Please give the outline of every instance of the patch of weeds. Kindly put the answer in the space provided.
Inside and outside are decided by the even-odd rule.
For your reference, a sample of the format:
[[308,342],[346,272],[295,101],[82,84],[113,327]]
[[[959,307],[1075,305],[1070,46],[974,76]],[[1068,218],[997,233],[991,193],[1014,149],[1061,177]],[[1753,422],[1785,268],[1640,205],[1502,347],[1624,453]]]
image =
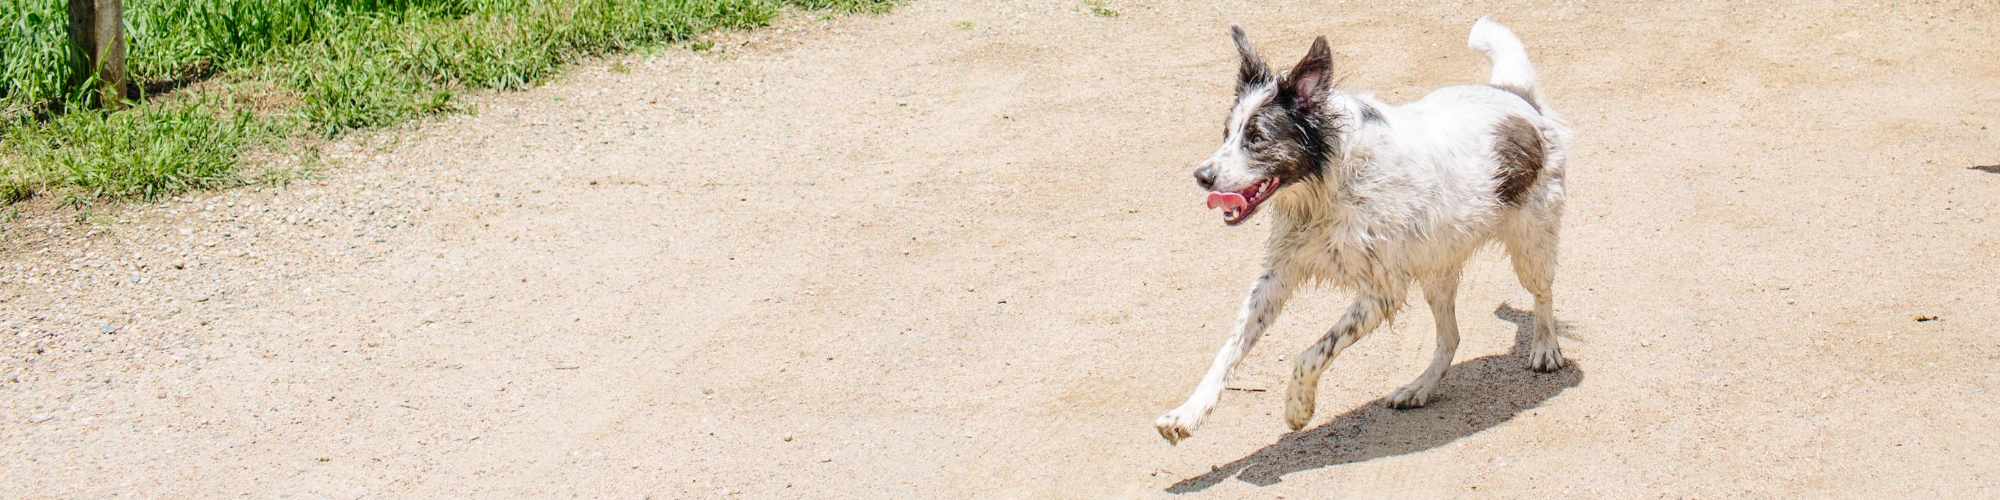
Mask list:
[[811,10],[827,10],[837,12],[854,12],[877,13],[885,12],[897,1],[893,0],[785,0],[789,4],[798,7]]
[[639,60],[644,61],[649,61],[661,54],[672,45],[657,44],[653,44],[632,49],[626,52],[626,53],[638,56]]
[[265,187],[275,188],[287,186],[296,181],[317,179],[316,173],[309,169],[297,166],[292,167],[274,167],[259,173],[254,181],[255,184]]
[[92,221],[95,217],[93,210],[93,204],[90,198],[74,192],[64,193],[64,200],[58,207],[74,209],[73,222],[80,224],[86,224]]
[[446,110],[453,93],[449,88],[431,85],[416,75],[391,62],[360,55],[382,48],[373,46],[382,41],[355,40],[348,43],[331,43],[317,48],[325,55],[291,65],[290,84],[301,92],[300,113],[327,136],[354,129],[379,127],[400,122],[413,117]]
[[619,74],[630,74],[631,69],[625,61],[620,60],[618,61],[613,61],[608,68],[611,72]]
[[316,168],[324,163],[324,154],[322,149],[316,145],[305,147],[298,156],[298,163],[301,168],[310,169]]
[[0,180],[0,205],[11,205],[31,198],[36,192],[35,186],[31,183],[21,179],[15,179]]
[[311,180],[320,178],[316,170],[324,163],[323,152],[317,145],[305,147],[298,155],[295,163],[289,166],[278,166],[259,172],[253,182],[258,185],[273,188],[287,186],[294,182],[301,180]]
[[263,130],[246,111],[222,117],[200,102],[189,102],[176,105],[149,106],[116,113],[94,110],[74,112],[55,117],[40,126],[8,128],[0,153],[20,159],[9,176],[12,196],[32,195],[23,179],[40,179],[44,184],[79,188],[94,197],[158,197],[190,189],[220,185],[232,180],[241,146]]
[[965,30],[969,30],[975,28],[977,24],[971,21],[961,21],[954,23],[954,26],[960,29]]
[[1114,18],[1119,16],[1119,12],[1110,8],[1106,7],[1103,0],[1089,0],[1085,5],[1089,13],[1097,17]]
[[688,43],[688,48],[693,51],[700,52],[711,50],[715,47],[715,42],[711,40],[701,40]]

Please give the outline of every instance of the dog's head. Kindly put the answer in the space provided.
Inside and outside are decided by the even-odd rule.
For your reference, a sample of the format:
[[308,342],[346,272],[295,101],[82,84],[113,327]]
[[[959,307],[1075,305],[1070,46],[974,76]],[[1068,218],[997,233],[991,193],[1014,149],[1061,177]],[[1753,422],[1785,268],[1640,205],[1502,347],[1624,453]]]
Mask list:
[[1326,104],[1331,87],[1327,82],[1331,67],[1330,50],[1324,37],[1317,37],[1305,57],[1289,71],[1278,75],[1260,59],[1241,27],[1232,25],[1229,30],[1241,57],[1236,100],[1225,125],[1223,142],[1216,152],[1201,163],[1194,173],[1199,186],[1208,191],[1207,207],[1223,209],[1226,224],[1235,225],[1249,218],[1263,202],[1291,183],[1321,176],[1331,132],[1327,124],[1332,122],[1336,111]]

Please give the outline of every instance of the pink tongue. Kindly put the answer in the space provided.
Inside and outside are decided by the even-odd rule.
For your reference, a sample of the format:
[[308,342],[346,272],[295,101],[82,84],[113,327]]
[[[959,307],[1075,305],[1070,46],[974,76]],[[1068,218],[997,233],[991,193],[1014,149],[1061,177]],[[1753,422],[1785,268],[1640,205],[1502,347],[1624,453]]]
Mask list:
[[1207,197],[1206,204],[1208,208],[1213,209],[1219,207],[1234,210],[1241,210],[1247,207],[1247,201],[1241,194],[1237,193],[1211,192]]

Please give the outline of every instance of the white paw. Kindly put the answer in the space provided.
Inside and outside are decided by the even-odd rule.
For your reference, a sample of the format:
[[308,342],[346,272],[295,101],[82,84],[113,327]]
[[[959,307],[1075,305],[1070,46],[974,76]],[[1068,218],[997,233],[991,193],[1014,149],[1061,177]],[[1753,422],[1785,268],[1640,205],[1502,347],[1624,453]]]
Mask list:
[[1160,434],[1171,444],[1177,445],[1180,441],[1189,438],[1200,422],[1198,413],[1177,409],[1159,416],[1156,420],[1155,425]]
[[1531,347],[1528,364],[1528,368],[1533,371],[1546,373],[1557,371],[1563,368],[1567,363],[1563,357],[1559,346],[1553,345],[1536,345]]
[[1399,389],[1385,400],[1385,406],[1394,409],[1411,409],[1423,407],[1430,402],[1436,385],[1436,381],[1417,381]]
[[1304,388],[1297,384],[1293,384],[1286,405],[1286,420],[1293,432],[1302,429],[1310,422],[1315,410],[1315,390],[1311,388]]

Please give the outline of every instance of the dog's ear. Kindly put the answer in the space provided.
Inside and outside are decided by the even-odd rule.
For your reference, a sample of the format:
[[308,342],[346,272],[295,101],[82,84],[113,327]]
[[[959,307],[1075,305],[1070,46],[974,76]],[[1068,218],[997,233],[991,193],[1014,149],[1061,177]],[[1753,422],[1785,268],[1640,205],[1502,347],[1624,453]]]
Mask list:
[[1316,38],[1305,57],[1286,74],[1282,86],[1293,99],[1292,107],[1301,110],[1311,110],[1322,94],[1329,74],[1332,67],[1330,49],[1324,36]]
[[1229,29],[1232,38],[1241,58],[1241,66],[1239,70],[1239,87],[1271,80],[1271,71],[1268,65],[1264,63],[1251,44],[1244,29],[1240,25],[1232,24]]

